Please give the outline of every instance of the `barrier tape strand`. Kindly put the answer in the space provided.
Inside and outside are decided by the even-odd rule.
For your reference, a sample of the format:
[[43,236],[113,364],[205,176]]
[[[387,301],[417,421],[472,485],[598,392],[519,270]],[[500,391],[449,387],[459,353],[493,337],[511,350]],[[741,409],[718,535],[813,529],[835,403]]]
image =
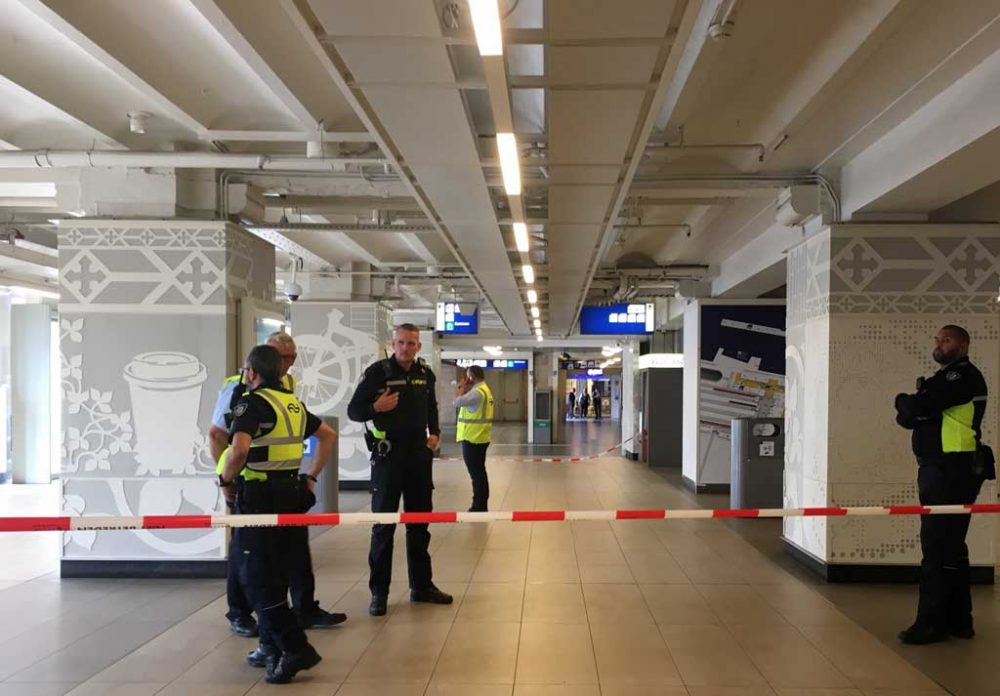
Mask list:
[[959,505],[900,505],[857,507],[710,509],[586,510],[543,510],[472,512],[334,513],[144,516],[82,516],[0,517],[0,532],[81,531],[262,527],[279,526],[343,526],[377,524],[440,524],[496,522],[504,521],[529,522],[588,520],[596,521],[755,518],[828,517],[861,517],[1000,513],[1000,503]]

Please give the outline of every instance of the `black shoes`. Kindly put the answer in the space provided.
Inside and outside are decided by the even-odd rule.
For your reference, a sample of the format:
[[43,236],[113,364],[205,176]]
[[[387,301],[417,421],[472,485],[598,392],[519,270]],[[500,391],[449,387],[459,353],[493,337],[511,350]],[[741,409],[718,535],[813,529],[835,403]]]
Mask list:
[[243,616],[236,619],[230,620],[230,626],[232,633],[240,636],[249,638],[258,637],[259,633],[258,626],[255,620],[249,616]]
[[369,608],[369,614],[372,616],[384,616],[387,612],[387,595],[373,594],[371,600]]
[[963,639],[971,639],[975,637],[976,633],[973,626],[971,624],[963,627],[953,627],[948,631],[952,637]]
[[267,683],[276,684],[288,684],[299,671],[307,670],[318,664],[322,658],[310,644],[306,643],[302,649],[294,653],[286,652],[276,662],[272,662],[268,665],[265,679]]
[[347,617],[345,613],[328,612],[318,607],[307,616],[300,616],[299,621],[303,629],[313,629],[330,628],[346,621]]
[[432,584],[427,587],[419,590],[411,590],[410,595],[410,601],[445,605],[453,603],[453,596],[443,592]]
[[898,634],[898,638],[902,643],[910,645],[923,645],[946,641],[949,639],[949,632],[924,624],[918,622]]
[[254,650],[249,652],[246,657],[246,662],[249,666],[257,668],[263,668],[267,667],[269,663],[277,661],[279,657],[279,652],[274,648],[259,644]]

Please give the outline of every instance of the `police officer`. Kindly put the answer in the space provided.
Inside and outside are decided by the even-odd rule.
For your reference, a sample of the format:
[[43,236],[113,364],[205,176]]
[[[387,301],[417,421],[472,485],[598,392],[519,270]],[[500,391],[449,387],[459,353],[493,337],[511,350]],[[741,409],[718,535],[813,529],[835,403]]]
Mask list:
[[[315,503],[314,484],[332,450],[337,433],[309,412],[293,394],[281,387],[281,353],[271,345],[256,346],[248,356],[245,369],[248,392],[240,398],[233,410],[230,445],[218,483],[237,514],[297,513]],[[259,621],[260,646],[246,657],[249,664],[267,667],[266,682],[287,683],[300,671],[316,665],[322,659],[309,643],[303,630],[287,602],[288,572],[296,549],[294,527],[245,527],[240,530],[239,578]],[[299,475],[305,439],[315,434],[318,440],[317,455],[308,474]]]
[[[972,504],[976,499],[984,478],[991,475],[984,464],[985,447],[980,444],[982,419],[986,408],[987,388],[983,375],[968,359],[970,337],[966,329],[949,324],[936,333],[933,359],[943,367],[931,377],[918,379],[916,393],[896,395],[897,424],[912,431],[912,447],[917,460],[919,500],[922,505]],[[973,626],[968,549],[965,540],[970,521],[970,515],[921,515],[920,537],[922,553],[920,589],[916,621],[897,636],[905,644],[924,644],[947,640],[949,636],[972,638],[975,632]]]
[[[415,357],[421,347],[418,328],[411,324],[401,324],[393,330],[393,356],[369,365],[348,406],[348,417],[357,422],[374,421],[371,482],[372,512],[397,512],[401,496],[406,512],[432,512],[432,460],[440,435],[435,387],[435,374]],[[434,586],[428,548],[430,536],[427,524],[406,524],[406,540],[411,602],[450,604],[454,599]],[[386,614],[390,581],[395,525],[375,524],[372,531],[369,559],[371,600],[369,612],[373,617]]]
[[[293,566],[288,569],[292,604],[303,628],[328,628],[345,622],[346,614],[324,611],[315,599],[315,579],[312,568],[307,527],[296,527],[293,535],[295,552],[292,557]],[[214,461],[218,462],[217,473],[221,473],[223,463],[222,456],[228,444],[232,412],[238,400],[247,390],[245,375],[240,373],[226,379],[218,396],[209,430],[209,448]],[[228,610],[226,615],[233,633],[246,637],[258,636],[257,626],[252,616],[250,605],[240,584],[234,562],[239,558],[239,529],[233,527],[228,555],[227,580],[227,596]],[[290,335],[279,330],[268,337],[267,344],[276,348],[281,356],[281,387],[289,392],[295,393],[296,379],[288,372],[297,358],[296,344]]]
[[484,369],[477,365],[471,365],[457,387],[455,405],[460,408],[457,419],[456,441],[461,443],[463,458],[472,481],[473,498],[469,512],[484,512],[488,510],[489,484],[485,463],[487,452],[491,439],[494,414],[494,396],[486,383]]

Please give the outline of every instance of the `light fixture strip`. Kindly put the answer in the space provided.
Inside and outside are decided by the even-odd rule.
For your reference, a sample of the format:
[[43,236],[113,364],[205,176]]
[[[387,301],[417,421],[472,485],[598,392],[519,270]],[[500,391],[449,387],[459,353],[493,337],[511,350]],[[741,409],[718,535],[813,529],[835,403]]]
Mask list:
[[477,43],[481,56],[499,56],[503,54],[503,48],[501,24],[497,0],[469,0],[469,7]]
[[535,280],[535,275],[533,267],[529,264],[524,264],[521,269],[522,273],[524,279],[527,284],[533,284]]
[[496,138],[505,191],[508,196],[521,196],[521,181],[518,149],[516,139],[513,133],[497,133]]
[[525,254],[529,252],[529,237],[526,223],[522,222],[513,222],[513,228],[516,246],[518,251]]

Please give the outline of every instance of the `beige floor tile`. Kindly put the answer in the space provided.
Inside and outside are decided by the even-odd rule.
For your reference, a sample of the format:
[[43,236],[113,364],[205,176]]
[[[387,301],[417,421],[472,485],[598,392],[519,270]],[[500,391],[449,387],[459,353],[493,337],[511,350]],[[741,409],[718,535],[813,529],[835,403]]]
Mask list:
[[775,693],[779,696],[864,696],[863,692],[857,690],[852,688],[842,689],[826,689],[798,688],[776,688]]
[[700,592],[692,585],[662,584],[641,584],[640,588],[652,615],[657,623],[668,625],[716,625],[722,623],[717,615],[713,612]]
[[158,692],[155,696],[244,696],[249,689],[249,685],[242,686],[234,685],[206,685],[194,683],[176,681],[168,685]]
[[688,686],[687,689],[690,696],[775,696],[775,692],[767,686],[741,687],[696,686]]
[[472,582],[523,582],[526,574],[528,552],[527,548],[509,550],[484,550],[472,578]]
[[423,696],[477,696],[512,696],[513,684],[477,684],[471,689],[470,684],[464,683],[453,684],[432,679]]
[[514,687],[513,696],[602,696],[601,688],[596,684],[580,684],[566,685],[517,683]]
[[621,623],[591,624],[591,634],[601,683],[640,686],[646,685],[675,686],[681,685],[680,675],[655,624],[623,620]]
[[589,632],[577,625],[563,624],[523,623],[518,653],[516,683],[545,684],[598,684],[592,641]]
[[552,551],[536,549],[533,544],[529,557],[527,569],[527,582],[561,582],[580,583],[580,573],[577,559],[573,551],[556,550]]
[[682,686],[644,685],[639,685],[632,683],[612,683],[601,681],[601,696],[688,696],[688,690]]
[[524,593],[524,586],[520,583],[471,583],[467,589],[456,617],[456,622],[519,622],[521,618]]
[[467,583],[459,583],[440,581],[435,581],[436,586],[443,591],[452,595],[454,599],[453,603],[449,605],[439,605],[408,601],[408,597],[405,591],[396,593],[405,600],[396,603],[392,612],[389,616],[389,623],[414,622],[443,622],[450,623],[454,621],[467,588]]
[[[865,689],[862,693],[866,696],[946,696],[950,693],[942,689],[926,690],[922,689],[916,690],[884,689]],[[975,693],[983,693],[983,687],[973,687]]]
[[423,679],[425,684],[429,679],[451,628],[450,624],[419,624],[403,623],[399,624],[387,624],[372,642],[348,677],[347,682],[382,680],[416,681]]
[[529,622],[560,623],[587,623],[588,617],[580,584],[560,583],[529,583],[525,586],[523,620]]
[[350,619],[340,628],[334,631],[313,631],[309,633],[310,641],[323,658],[317,666],[308,671],[309,680],[336,683],[344,681],[354,668],[361,657],[368,649],[385,624],[368,617],[361,617],[357,619]]
[[586,604],[588,619],[591,624],[607,623],[628,625],[643,623],[653,624],[653,617],[638,586],[634,584],[584,584],[582,588]]
[[426,688],[426,681],[408,681],[374,680],[373,681],[351,682],[344,683],[336,693],[336,696],[422,696]]
[[845,626],[807,626],[800,629],[810,642],[859,688],[866,689],[883,689],[932,690],[937,688],[936,684],[867,632],[855,625]]
[[89,681],[68,692],[65,696],[152,696],[165,687],[167,683],[130,683],[112,684]]
[[0,696],[62,696],[75,687],[76,683],[44,682],[39,683],[0,683]]
[[633,583],[635,580],[630,568],[627,564],[623,563],[602,564],[598,563],[589,563],[585,564],[581,562],[579,566],[580,578],[583,583]]
[[725,627],[700,625],[664,626],[659,627],[677,667],[686,686],[728,686],[737,687],[766,686],[766,681],[734,638]]
[[532,532],[531,525],[521,522],[493,522],[486,543],[485,548],[489,550],[516,550],[528,548],[531,543]]
[[625,549],[624,554],[627,562],[637,582],[656,583],[669,583],[686,584],[690,582],[689,578],[684,573],[679,565],[667,551],[661,547],[656,549],[640,548]]
[[452,628],[433,673],[434,680],[449,683],[482,684],[514,684],[520,628],[520,623],[456,623]]
[[786,626],[789,624],[780,613],[762,601],[759,595],[749,585],[718,585],[705,584],[697,586],[709,606],[724,624],[731,625],[776,626]]
[[762,630],[755,626],[744,625],[731,627],[733,634],[772,687],[827,688],[850,688],[854,685],[807,641],[801,633],[793,627],[770,626]]
[[275,685],[268,684],[262,680],[247,692],[246,696],[280,695],[285,696],[334,696],[342,684],[338,682],[322,682],[312,681],[312,675],[307,671],[296,676],[294,681],[289,684]]
[[785,583],[776,585],[754,585],[753,589],[767,604],[775,609],[790,623],[795,626],[818,625],[843,625],[851,623],[848,617],[837,609],[831,602],[814,590],[797,583]]

